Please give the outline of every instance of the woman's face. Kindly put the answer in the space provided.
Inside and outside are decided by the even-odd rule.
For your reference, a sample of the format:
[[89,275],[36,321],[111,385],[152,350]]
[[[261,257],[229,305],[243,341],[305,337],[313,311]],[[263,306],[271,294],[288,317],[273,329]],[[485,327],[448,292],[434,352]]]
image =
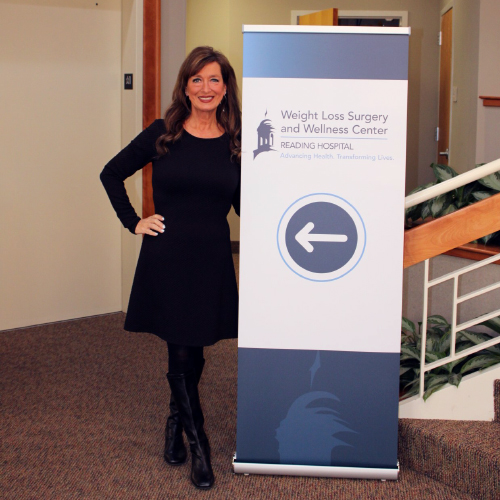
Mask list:
[[220,66],[217,62],[212,62],[207,64],[196,74],[189,78],[185,91],[191,102],[191,106],[192,112],[200,111],[203,112],[210,112],[216,110],[226,92],[226,86],[223,81]]

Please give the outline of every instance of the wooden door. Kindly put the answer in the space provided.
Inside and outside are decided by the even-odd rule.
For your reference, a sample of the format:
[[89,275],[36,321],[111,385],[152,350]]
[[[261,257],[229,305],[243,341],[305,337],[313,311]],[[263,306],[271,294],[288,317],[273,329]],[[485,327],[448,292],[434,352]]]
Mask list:
[[328,9],[301,16],[299,16],[299,25],[309,25],[338,26],[338,9],[332,8]]
[[452,8],[441,17],[441,36],[440,59],[439,98],[439,134],[438,141],[437,162],[445,165],[449,165],[450,128],[451,108],[451,83],[452,61]]

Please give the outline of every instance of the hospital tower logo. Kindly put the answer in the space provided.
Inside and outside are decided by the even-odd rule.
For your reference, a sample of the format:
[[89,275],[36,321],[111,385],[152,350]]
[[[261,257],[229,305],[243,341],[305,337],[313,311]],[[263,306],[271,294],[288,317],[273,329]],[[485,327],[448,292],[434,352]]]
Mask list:
[[[264,118],[266,119],[262,120],[257,129],[258,143],[257,149],[253,151],[255,159],[257,155],[263,152],[273,151],[275,150],[271,148],[274,144],[274,135],[273,131],[275,130],[270,119]],[[267,118],[267,109],[265,115]]]

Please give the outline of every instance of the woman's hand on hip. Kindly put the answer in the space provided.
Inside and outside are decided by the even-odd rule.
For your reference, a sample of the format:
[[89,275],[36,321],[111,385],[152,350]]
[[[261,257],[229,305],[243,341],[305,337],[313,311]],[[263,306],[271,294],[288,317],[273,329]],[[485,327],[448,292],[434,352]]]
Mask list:
[[135,229],[135,234],[145,234],[154,236],[158,236],[158,232],[163,233],[165,226],[163,223],[164,217],[157,214],[153,215],[140,221],[139,221]]

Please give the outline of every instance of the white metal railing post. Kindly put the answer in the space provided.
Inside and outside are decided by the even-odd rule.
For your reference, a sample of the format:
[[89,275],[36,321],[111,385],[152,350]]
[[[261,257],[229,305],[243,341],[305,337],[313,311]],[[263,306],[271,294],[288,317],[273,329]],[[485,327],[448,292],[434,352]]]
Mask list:
[[428,301],[429,279],[429,259],[426,259],[424,265],[424,286],[423,309],[422,327],[421,336],[421,345],[420,368],[420,380],[419,393],[420,397],[423,397],[425,390],[425,376],[426,354],[427,332]]
[[[434,279],[429,279],[429,260],[424,261],[424,283],[423,312],[421,336],[421,347],[419,397],[423,397],[425,390],[425,374],[434,369],[454,361],[459,360],[467,356],[496,345],[500,345],[500,336],[482,342],[457,353],[456,350],[456,337],[458,332],[475,325],[477,325],[487,320],[500,316],[500,309],[496,310],[460,324],[457,324],[457,308],[460,303],[491,291],[500,287],[500,281],[470,293],[458,297],[458,281],[461,276],[467,273],[490,264],[500,259],[500,253],[488,258]],[[449,280],[453,280],[454,297],[453,298],[453,317],[451,327],[450,350],[450,354],[441,359],[426,364],[427,338],[427,323],[429,304],[428,298],[430,288]]]
[[456,344],[457,326],[458,302],[457,304],[458,296],[458,276],[454,276],[453,280],[453,298],[452,321],[451,327],[450,348],[450,356],[455,356]]

